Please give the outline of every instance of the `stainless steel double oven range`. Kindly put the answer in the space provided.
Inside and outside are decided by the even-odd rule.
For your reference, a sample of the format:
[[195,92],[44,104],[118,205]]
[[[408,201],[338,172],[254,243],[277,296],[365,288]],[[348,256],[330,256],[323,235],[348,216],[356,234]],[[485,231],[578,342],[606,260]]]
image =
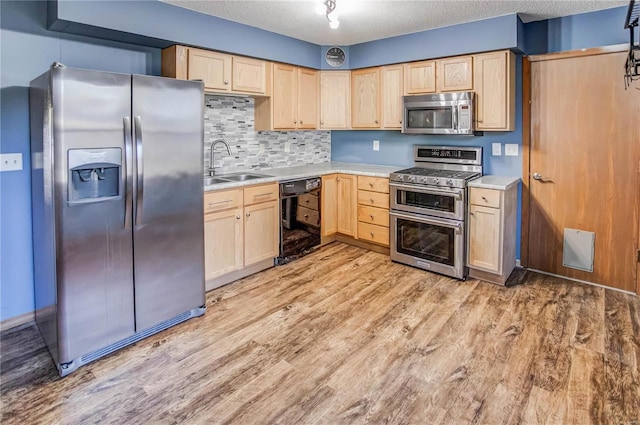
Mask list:
[[390,201],[391,259],[395,261],[460,279],[465,279],[467,274],[465,255],[466,249],[467,182],[482,175],[482,147],[457,147],[414,145],[414,167],[398,171],[390,175]]

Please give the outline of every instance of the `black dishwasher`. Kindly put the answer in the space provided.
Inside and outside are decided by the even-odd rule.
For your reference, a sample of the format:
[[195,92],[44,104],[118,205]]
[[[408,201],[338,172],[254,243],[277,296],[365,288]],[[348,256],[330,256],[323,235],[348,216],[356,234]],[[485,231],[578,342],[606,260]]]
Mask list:
[[321,188],[321,180],[318,176],[304,179],[280,182],[281,221],[280,219],[280,251],[279,256],[276,260],[276,264],[285,264],[310,252],[321,243],[320,226],[321,202],[320,198]]

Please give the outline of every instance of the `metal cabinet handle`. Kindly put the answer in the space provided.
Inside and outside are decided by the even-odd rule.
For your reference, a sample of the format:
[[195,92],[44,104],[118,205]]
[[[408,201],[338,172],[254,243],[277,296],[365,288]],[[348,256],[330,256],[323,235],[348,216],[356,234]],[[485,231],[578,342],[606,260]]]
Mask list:
[[304,217],[307,218],[310,216],[307,214],[305,214]]
[[370,232],[371,237],[374,237],[374,232]]
[[227,85],[229,84],[229,80],[224,80],[224,84]]
[[480,197],[486,202],[488,201],[486,197],[484,196]]
[[543,181],[544,181],[544,179],[542,175],[536,172],[532,176],[534,180]]
[[238,214],[238,216],[236,216],[236,219],[240,219],[241,218]]
[[374,124],[378,124],[379,123],[378,120],[373,121],[376,123]]
[[373,189],[374,185],[372,182],[371,182],[369,182],[370,187],[372,187]]
[[370,218],[373,220],[374,219],[374,215],[372,214],[370,214]]
[[263,193],[254,195],[254,198],[266,196],[272,195],[272,192],[265,192],[267,193]]
[[232,202],[232,200],[222,200],[224,201],[210,202],[207,204],[210,206],[220,204]]
[[250,213],[246,213],[246,217],[250,217]]

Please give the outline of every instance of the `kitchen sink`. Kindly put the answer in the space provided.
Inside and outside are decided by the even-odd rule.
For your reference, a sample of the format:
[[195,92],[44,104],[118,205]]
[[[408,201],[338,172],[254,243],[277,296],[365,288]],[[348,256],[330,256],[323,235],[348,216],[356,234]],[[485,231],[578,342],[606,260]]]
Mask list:
[[224,174],[215,176],[204,177],[204,186],[224,183],[244,181],[256,179],[273,177],[274,176],[264,174],[254,173],[232,173],[228,174]]
[[243,181],[263,178],[274,177],[272,176],[263,174],[253,173],[236,173],[232,174],[221,175],[217,177],[229,181]]

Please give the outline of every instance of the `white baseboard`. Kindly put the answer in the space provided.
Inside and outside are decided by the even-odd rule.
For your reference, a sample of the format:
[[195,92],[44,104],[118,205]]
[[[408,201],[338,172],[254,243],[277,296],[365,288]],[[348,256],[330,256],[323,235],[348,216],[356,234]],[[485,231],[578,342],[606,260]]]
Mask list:
[[521,267],[521,264],[520,259],[516,259],[516,263],[515,261],[516,267]]
[[534,272],[559,278],[571,281],[577,282],[610,290],[621,292],[627,294],[636,296],[640,295],[633,292],[624,290],[617,288],[612,287],[583,280],[568,277],[539,270],[530,268],[526,269],[533,272]]

